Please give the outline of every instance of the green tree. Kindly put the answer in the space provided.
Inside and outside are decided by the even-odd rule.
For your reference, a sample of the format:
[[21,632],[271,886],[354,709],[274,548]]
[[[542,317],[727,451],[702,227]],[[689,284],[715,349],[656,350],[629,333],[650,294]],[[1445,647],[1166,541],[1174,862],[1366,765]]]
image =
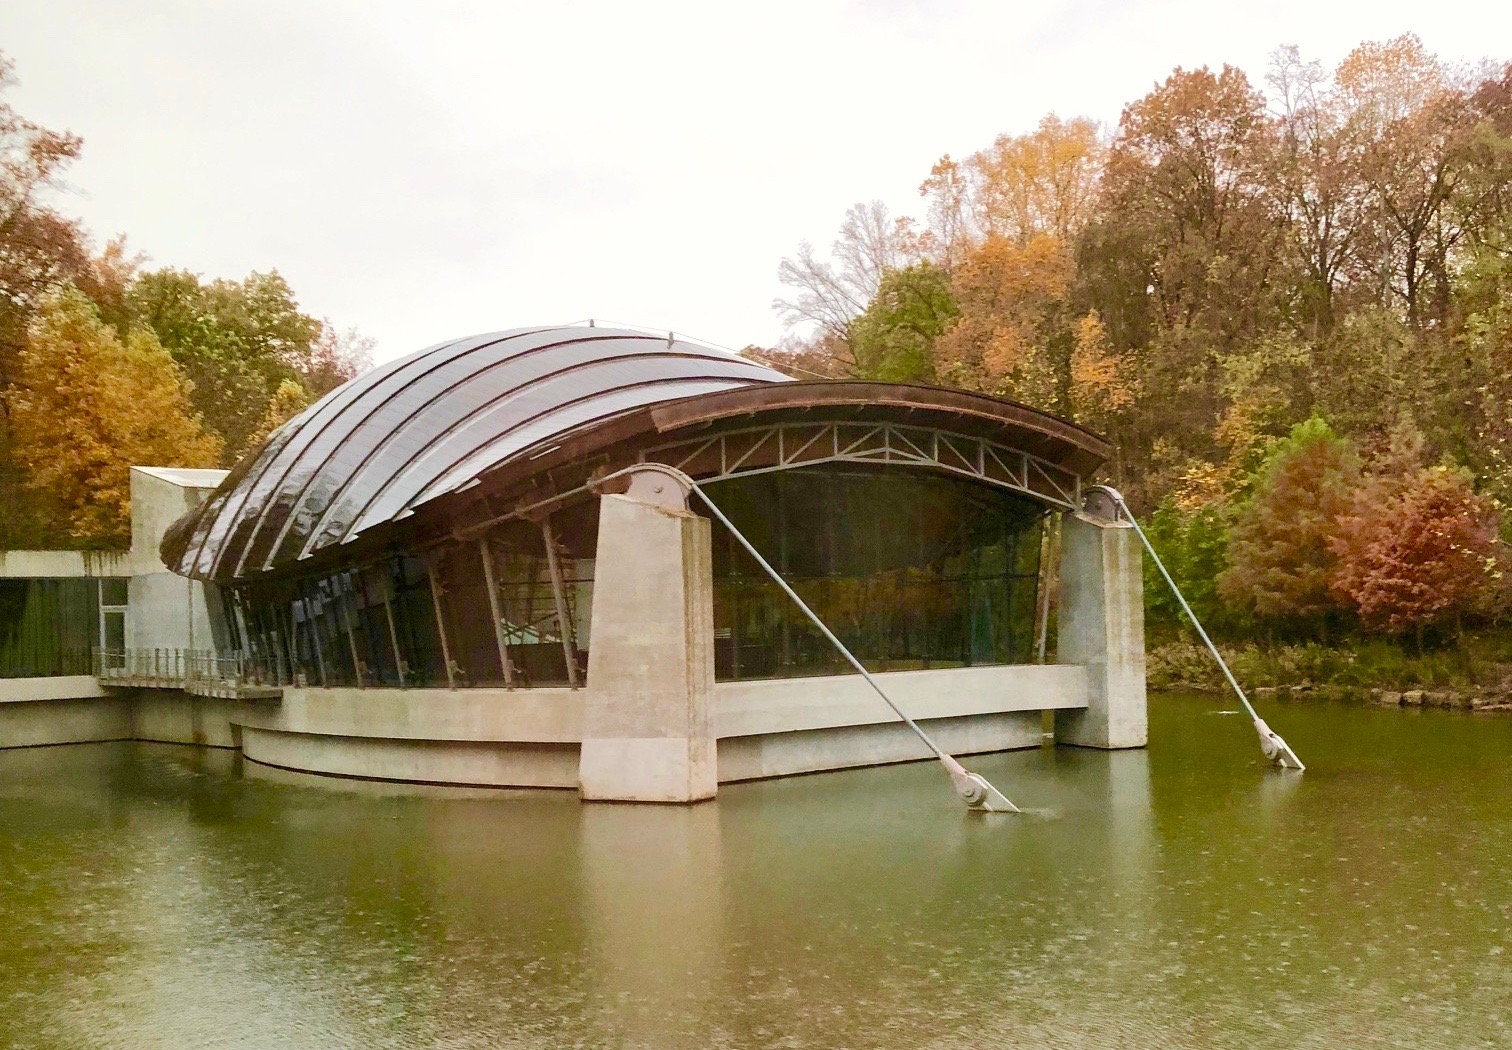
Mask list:
[[129,468],[133,465],[202,467],[215,465],[220,451],[217,437],[205,433],[189,405],[187,385],[170,357],[150,332],[135,329],[123,340],[100,320],[93,304],[79,291],[69,288],[50,294],[38,302],[8,395],[12,410],[12,450],[27,472],[27,485],[41,497],[56,525],[78,541],[121,542],[129,534]]
[[1280,625],[1308,627],[1323,634],[1329,617],[1340,605],[1331,588],[1336,557],[1330,544],[1339,517],[1351,508],[1360,480],[1359,465],[1352,445],[1337,436],[1322,418],[1314,417],[1293,427],[1289,436],[1274,443],[1251,483],[1249,496],[1238,509],[1230,536],[1227,570],[1218,578],[1218,594],[1237,613],[1251,614]]
[[[1169,497],[1146,519],[1144,527],[1151,543],[1196,614],[1207,629],[1222,630],[1231,619],[1228,609],[1218,598],[1217,581],[1227,568],[1228,528],[1223,507],[1212,505],[1186,510]],[[1146,620],[1154,628],[1175,630],[1185,619],[1178,603],[1153,562],[1147,558],[1143,565]]]
[[933,352],[937,340],[948,330],[960,312],[951,293],[950,280],[944,271],[927,261],[887,272],[883,277],[876,297],[851,326],[850,338],[858,377],[893,382],[933,382],[935,378]]
[[194,408],[221,438],[227,465],[244,454],[282,380],[299,378],[318,369],[318,343],[322,323],[301,312],[289,286],[277,272],[252,274],[240,281],[218,280],[206,282],[196,274],[171,268],[139,275],[127,293],[126,323],[151,329],[192,383]]

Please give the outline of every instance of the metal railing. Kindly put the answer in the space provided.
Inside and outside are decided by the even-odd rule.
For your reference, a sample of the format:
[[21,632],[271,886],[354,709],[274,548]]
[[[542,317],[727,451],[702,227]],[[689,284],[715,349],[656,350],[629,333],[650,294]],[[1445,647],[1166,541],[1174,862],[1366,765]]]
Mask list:
[[102,685],[121,687],[179,689],[200,695],[229,696],[276,695],[285,677],[281,662],[239,651],[188,650],[175,648],[115,649],[95,648],[93,655],[93,673]]

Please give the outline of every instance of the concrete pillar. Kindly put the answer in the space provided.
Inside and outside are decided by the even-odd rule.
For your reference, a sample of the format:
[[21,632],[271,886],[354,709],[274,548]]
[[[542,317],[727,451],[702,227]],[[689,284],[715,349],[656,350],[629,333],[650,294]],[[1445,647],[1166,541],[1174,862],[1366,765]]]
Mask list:
[[602,495],[592,605],[592,628],[580,764],[580,792],[585,800],[687,803],[714,797],[717,785],[717,751],[710,718],[714,679],[711,533],[709,521],[684,509],[639,501],[631,495]]
[[1084,710],[1060,710],[1055,715],[1056,738],[1059,743],[1107,749],[1138,748],[1148,743],[1141,564],[1142,552],[1137,535],[1129,523],[1101,520],[1080,514],[1068,514],[1063,517],[1061,539],[1058,662],[1088,667],[1088,707]]

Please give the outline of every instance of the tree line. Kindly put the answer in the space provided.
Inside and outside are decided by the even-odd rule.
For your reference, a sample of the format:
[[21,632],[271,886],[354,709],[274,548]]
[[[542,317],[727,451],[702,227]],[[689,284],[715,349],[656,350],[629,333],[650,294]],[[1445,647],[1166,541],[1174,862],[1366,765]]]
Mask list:
[[[1070,418],[1110,437],[1118,451],[1108,471],[1157,533],[1206,612],[1235,631],[1320,637],[1344,629],[1417,637],[1504,614],[1504,507],[1512,495],[1512,64],[1451,65],[1410,36],[1359,45],[1332,71],[1287,46],[1275,51],[1261,86],[1237,68],[1176,70],[1124,109],[1116,127],[1048,114],[1028,133],[1002,136],[967,158],[940,157],[921,184],[921,216],[893,217],[879,201],[851,207],[828,254],[804,244],[778,268],[785,295],[775,303],[791,334],[766,355],[796,374],[945,384],[1013,399]],[[1171,615],[1152,590],[1154,616]]]
[[154,268],[119,235],[96,250],[88,231],[62,209],[64,173],[83,148],[79,136],[46,128],[18,114],[4,96],[15,83],[14,65],[0,52],[0,549],[124,545],[129,535],[129,467],[133,464],[190,467],[228,467],[288,418],[371,363],[372,340],[302,312],[288,283],[275,271],[217,280],[177,268]]

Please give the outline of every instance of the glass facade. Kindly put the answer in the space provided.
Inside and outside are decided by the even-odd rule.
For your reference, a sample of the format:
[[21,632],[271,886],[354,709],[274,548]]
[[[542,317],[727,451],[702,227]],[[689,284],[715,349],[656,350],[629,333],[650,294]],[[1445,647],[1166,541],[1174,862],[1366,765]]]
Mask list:
[[[835,468],[787,471],[736,478],[709,486],[709,495],[869,671],[888,671],[1027,662],[1032,658],[1042,510],[1034,501],[963,479],[919,471]],[[727,531],[716,523],[714,535],[716,674],[719,680],[850,673],[841,656]]]
[[[925,471],[847,466],[793,470],[741,477],[710,485],[709,494],[870,670],[901,670],[1028,662],[1033,647],[1042,507],[1031,500],[968,480]],[[271,582],[224,593],[231,645],[262,680],[332,686],[445,687],[566,685],[587,680],[598,503],[590,500],[554,514],[550,524],[561,588],[554,584],[545,528],[520,521],[501,524],[484,541],[462,540],[418,554],[397,552],[370,564],[295,582]],[[713,533],[716,676],[721,680],[844,673],[850,668],[717,521]]]
[[[555,537],[566,623],[559,615],[543,528],[519,522],[499,527],[485,542],[459,542],[424,552],[423,558],[400,552],[364,566],[294,582],[280,581],[223,593],[229,648],[242,653],[250,674],[264,681],[329,686],[448,687],[569,685],[568,652],[581,683],[586,674],[593,561],[574,554],[593,547],[597,507],[592,503],[558,513],[553,522],[572,543]],[[488,591],[490,571],[497,591],[492,603]],[[507,676],[500,654],[501,640],[509,660]],[[499,631],[494,630],[493,607],[499,611]]]
[[119,578],[39,578],[31,579],[0,579],[0,678],[93,674],[93,649],[124,649],[124,614],[127,580]]

